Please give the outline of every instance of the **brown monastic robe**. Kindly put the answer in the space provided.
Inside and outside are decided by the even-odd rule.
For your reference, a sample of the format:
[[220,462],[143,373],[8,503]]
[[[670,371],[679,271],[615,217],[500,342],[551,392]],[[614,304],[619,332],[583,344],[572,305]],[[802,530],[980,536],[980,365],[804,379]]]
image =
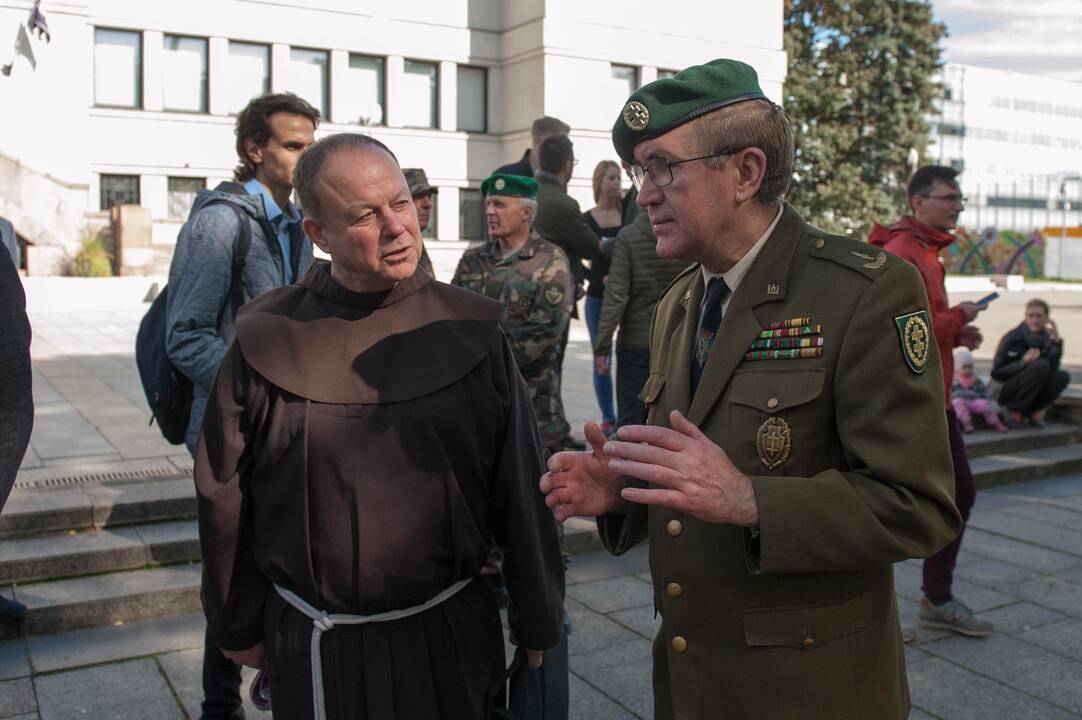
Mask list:
[[[516,639],[527,648],[546,649],[557,643],[562,616],[563,568],[554,524],[536,484],[544,466],[529,396],[498,323],[499,305],[479,295],[434,281],[422,271],[382,293],[355,293],[332,280],[328,263],[316,262],[300,284],[275,290],[249,303],[238,315],[237,334],[210,395],[195,462],[203,559],[203,604],[212,636],[224,650],[241,650],[265,641],[275,718],[309,718],[312,714],[310,640],[313,622],[289,605],[272,588],[277,583],[326,613],[374,614],[422,604],[457,581],[476,577],[493,541],[505,549],[504,570],[513,605],[508,620]],[[336,627],[321,638],[325,693],[328,718],[386,720],[487,718],[486,695],[504,668],[500,618],[487,585],[477,579],[447,601],[420,614],[389,622]]]

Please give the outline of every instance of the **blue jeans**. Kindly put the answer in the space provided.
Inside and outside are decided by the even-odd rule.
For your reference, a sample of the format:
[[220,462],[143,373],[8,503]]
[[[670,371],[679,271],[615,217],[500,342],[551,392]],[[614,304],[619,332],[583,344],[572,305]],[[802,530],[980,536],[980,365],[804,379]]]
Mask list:
[[[614,407],[612,373],[611,369],[609,375],[603,376],[598,373],[596,366],[592,361],[593,383],[596,397],[603,421],[614,422],[616,418]],[[587,295],[585,303],[585,310],[586,320],[592,347],[595,341],[601,313],[602,298]],[[612,356],[611,351],[608,358],[611,367]],[[591,359],[595,355],[591,349]]]

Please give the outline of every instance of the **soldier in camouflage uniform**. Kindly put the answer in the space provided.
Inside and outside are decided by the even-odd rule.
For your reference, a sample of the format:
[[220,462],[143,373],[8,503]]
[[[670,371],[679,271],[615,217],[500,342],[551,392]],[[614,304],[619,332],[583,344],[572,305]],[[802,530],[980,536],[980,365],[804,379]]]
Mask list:
[[466,252],[461,258],[451,283],[488,296],[503,303],[501,324],[508,337],[519,369],[529,388],[543,445],[552,450],[570,430],[559,393],[560,341],[569,323],[573,298],[570,268],[566,253],[530,229],[536,206],[537,183],[533,179],[512,175],[494,174],[481,185],[491,239],[485,245]]

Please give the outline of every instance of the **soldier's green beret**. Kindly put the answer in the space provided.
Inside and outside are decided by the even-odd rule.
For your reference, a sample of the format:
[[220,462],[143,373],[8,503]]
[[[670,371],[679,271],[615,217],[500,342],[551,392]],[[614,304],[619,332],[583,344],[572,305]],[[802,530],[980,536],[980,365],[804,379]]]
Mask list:
[[495,195],[521,197],[536,199],[538,191],[538,183],[532,178],[510,174],[496,173],[485,179],[481,185],[482,196]]
[[619,156],[628,163],[635,164],[633,150],[638,143],[662,135],[695,118],[728,105],[754,99],[767,99],[759,85],[756,71],[745,63],[727,59],[717,59],[706,64],[689,67],[672,77],[657,80],[641,87],[629,97],[612,129],[613,144]]

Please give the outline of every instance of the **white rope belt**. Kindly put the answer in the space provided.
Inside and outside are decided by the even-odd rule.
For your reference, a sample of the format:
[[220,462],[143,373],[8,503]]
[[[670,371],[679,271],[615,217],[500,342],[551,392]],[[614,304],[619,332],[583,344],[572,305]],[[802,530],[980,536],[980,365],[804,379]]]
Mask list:
[[471,582],[472,578],[456,582],[431,599],[422,604],[403,609],[370,615],[330,614],[316,609],[294,593],[276,584],[275,589],[284,600],[313,621],[313,629],[311,637],[311,655],[314,720],[326,720],[321,653],[321,636],[338,625],[354,625],[378,622],[389,622],[421,613],[439,605],[453,596]]

